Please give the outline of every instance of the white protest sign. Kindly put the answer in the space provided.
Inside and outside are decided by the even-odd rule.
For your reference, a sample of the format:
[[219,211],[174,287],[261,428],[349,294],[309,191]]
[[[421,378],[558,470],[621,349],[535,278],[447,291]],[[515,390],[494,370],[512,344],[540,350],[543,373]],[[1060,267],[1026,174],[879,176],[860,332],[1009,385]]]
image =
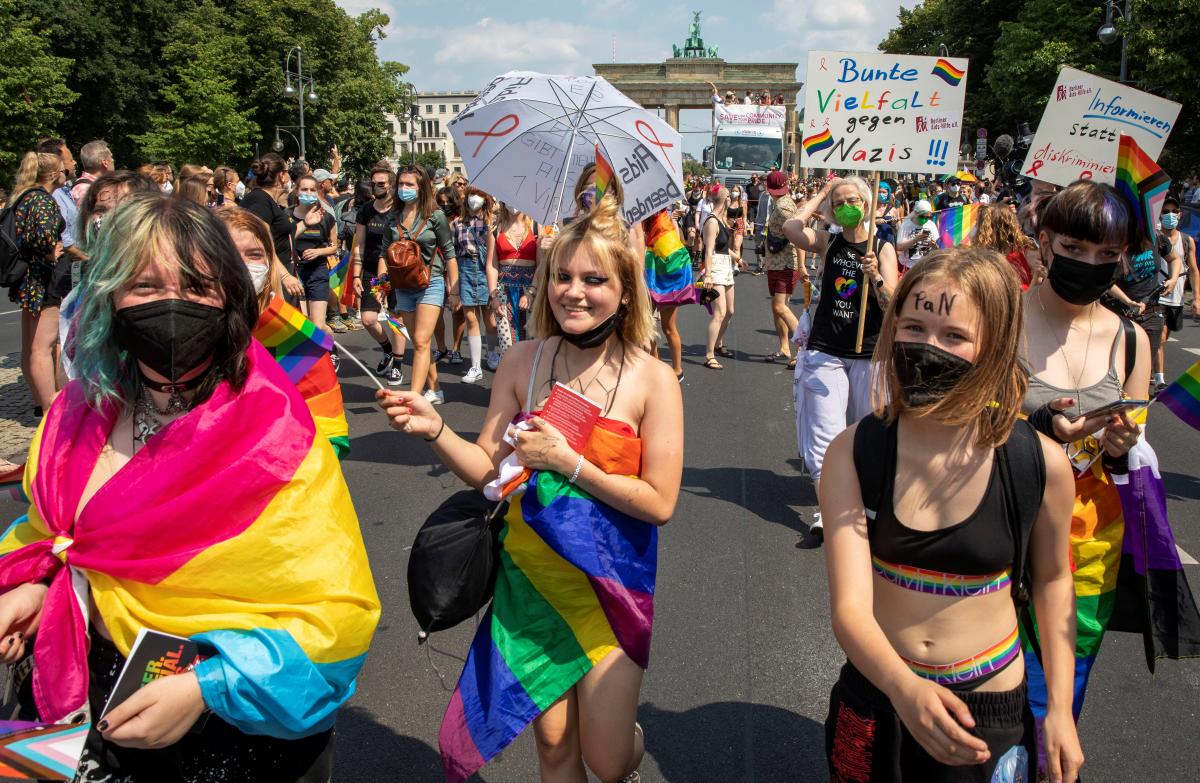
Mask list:
[[801,166],[883,171],[952,173],[957,169],[968,64],[966,58],[941,58],[871,52],[843,52],[817,51],[809,53],[802,146]]
[[1145,153],[1157,161],[1181,109],[1180,104],[1070,67],[1062,67],[1022,169],[1024,176],[1064,186],[1084,177],[1113,185],[1120,134],[1130,135]]

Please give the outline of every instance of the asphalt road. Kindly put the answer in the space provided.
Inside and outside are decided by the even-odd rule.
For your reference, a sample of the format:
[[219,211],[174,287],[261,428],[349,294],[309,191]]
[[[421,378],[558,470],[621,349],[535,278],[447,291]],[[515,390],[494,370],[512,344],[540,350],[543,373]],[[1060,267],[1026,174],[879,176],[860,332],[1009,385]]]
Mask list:
[[[774,346],[764,277],[738,277],[738,309],[727,340],[738,356],[720,373],[702,368],[704,311],[689,307],[679,315],[685,342],[686,449],[683,488],[674,520],[662,531],[652,663],[642,688],[639,718],[646,731],[648,753],[641,770],[643,780],[682,783],[718,781],[824,781],[823,726],[829,692],[844,657],[830,632],[823,553],[805,533],[816,499],[796,460],[791,371],[762,361]],[[463,627],[435,635],[432,650],[418,645],[405,587],[406,552],[423,519],[460,484],[434,457],[427,445],[389,430],[373,403],[373,385],[346,362],[341,373],[353,448],[344,464],[384,606],[383,618],[356,695],[340,716],[336,783],[441,783],[437,728],[474,628]],[[1081,723],[1088,781],[1188,780],[1200,769],[1200,744],[1196,743],[1200,694],[1200,662],[1160,662],[1154,678],[1145,669],[1140,638],[1114,633],[1104,642]],[[1196,474],[1200,435],[1157,408],[1148,431],[1160,457],[1176,534],[1182,550],[1200,556],[1200,482]],[[458,382],[467,366],[442,367],[445,418],[460,434],[476,433],[487,401],[487,383],[472,387]],[[531,733],[527,732],[474,780],[498,783],[537,779]],[[1191,323],[1168,349],[1168,368],[1177,373],[1200,356],[1200,326]],[[377,356],[362,332],[342,341],[372,366]],[[13,339],[14,316],[0,316],[0,351]],[[1200,586],[1200,566],[1186,567],[1193,586]],[[0,509],[7,519],[19,512],[10,503]]]

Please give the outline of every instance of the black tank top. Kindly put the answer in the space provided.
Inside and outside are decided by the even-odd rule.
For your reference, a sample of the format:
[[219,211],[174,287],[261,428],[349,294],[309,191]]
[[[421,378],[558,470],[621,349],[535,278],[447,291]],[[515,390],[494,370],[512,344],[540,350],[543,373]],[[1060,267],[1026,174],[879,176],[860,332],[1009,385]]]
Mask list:
[[713,215],[706,216],[706,224],[708,220],[717,220],[718,226],[718,230],[717,235],[714,241],[714,253],[727,254],[729,238],[728,231],[721,221]]
[[738,207],[727,207],[727,218],[734,220],[739,219],[743,216],[742,209],[739,205]]
[[875,518],[868,526],[868,536],[872,555],[887,562],[911,567],[967,576],[978,576],[994,574],[1012,567],[1015,545],[1007,514],[998,456],[994,456],[987,488],[979,505],[965,520],[947,528],[931,531],[919,531],[906,526],[896,518],[893,505],[897,456],[897,424],[887,427],[887,453],[884,464],[889,468],[885,473],[883,492]]
[[[868,308],[861,352],[855,352],[859,311],[862,301],[862,288],[864,281],[861,260],[866,251],[866,242],[850,243],[841,234],[835,234],[826,252],[821,284],[821,293],[807,347],[841,358],[869,359],[872,355],[883,320],[883,311],[873,294],[867,296]],[[880,246],[877,238],[876,249]]]

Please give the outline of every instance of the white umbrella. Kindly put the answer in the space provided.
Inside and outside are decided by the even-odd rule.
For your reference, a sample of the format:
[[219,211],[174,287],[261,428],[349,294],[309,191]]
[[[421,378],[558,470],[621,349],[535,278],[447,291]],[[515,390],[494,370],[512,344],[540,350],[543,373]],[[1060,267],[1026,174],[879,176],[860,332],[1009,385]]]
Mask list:
[[574,185],[582,169],[594,159],[597,144],[623,184],[625,218],[631,223],[652,215],[682,197],[682,137],[661,119],[644,109],[600,77],[554,76],[530,72],[509,72],[493,80],[448,126],[462,156],[471,183],[544,224],[556,224],[574,212]]

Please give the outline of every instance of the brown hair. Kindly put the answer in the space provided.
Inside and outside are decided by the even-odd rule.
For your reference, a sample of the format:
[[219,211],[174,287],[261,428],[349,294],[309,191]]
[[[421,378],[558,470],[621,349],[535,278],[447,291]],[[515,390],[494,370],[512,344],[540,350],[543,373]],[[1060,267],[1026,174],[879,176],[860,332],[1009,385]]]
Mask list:
[[492,221],[495,207],[495,201],[491,195],[473,186],[468,186],[464,191],[460,199],[455,198],[459,205],[459,218],[474,217],[467,203],[470,196],[475,195],[483,198],[484,202],[480,209],[479,216],[490,225]]
[[1140,248],[1138,223],[1125,199],[1113,186],[1081,179],[1054,195],[1038,213],[1038,230],[1100,244],[1108,243],[1125,244],[1127,251],[1136,253]]
[[[920,417],[927,416],[947,425],[969,427],[977,447],[997,447],[1007,440],[1027,389],[1027,374],[1017,361],[1023,318],[1019,284],[1012,266],[997,251],[970,246],[934,251],[903,276],[885,316],[872,359],[872,402],[875,413],[892,423],[905,409]],[[969,298],[980,313],[976,337],[978,350],[971,368],[944,398],[926,406],[911,409],[906,405],[892,356],[898,317],[914,287],[931,283],[951,285]]]
[[218,191],[223,193],[228,186],[236,186],[238,179],[237,173],[233,168],[226,166],[219,166],[214,169],[213,175],[214,181],[214,185]]
[[236,229],[250,233],[263,247],[269,271],[266,285],[262,292],[257,292],[258,309],[260,313],[268,306],[273,295],[282,295],[281,281],[274,251],[274,246],[269,227],[263,220],[251,212],[234,204],[226,204],[212,211],[220,219],[231,232]]
[[180,178],[173,193],[175,197],[187,199],[201,206],[208,206],[207,194],[208,176],[203,174],[197,174]]
[[606,192],[598,204],[567,226],[557,238],[550,252],[548,263],[539,265],[535,274],[536,295],[530,313],[530,327],[532,332],[543,338],[562,334],[563,330],[552,312],[549,300],[550,283],[564,262],[582,249],[589,253],[610,277],[615,277],[620,281],[626,312],[618,330],[621,339],[628,344],[641,347],[652,345],[656,337],[649,295],[644,282],[644,260],[633,252],[619,203],[611,191]]
[[254,175],[254,183],[256,187],[265,188],[274,187],[278,182],[279,178],[286,170],[284,161],[277,153],[267,153],[251,163],[251,170]]
[[978,248],[992,249],[1006,255],[1014,251],[1021,251],[1034,245],[1023,233],[1015,212],[1006,205],[995,205],[981,205],[972,246]]
[[[416,178],[418,193],[416,201],[418,213],[422,220],[428,220],[438,208],[434,195],[434,190],[425,167],[416,165],[407,165],[400,168],[396,175],[396,189],[399,190],[399,175],[410,174]],[[398,212],[402,203],[397,195],[397,203],[395,207]]]

